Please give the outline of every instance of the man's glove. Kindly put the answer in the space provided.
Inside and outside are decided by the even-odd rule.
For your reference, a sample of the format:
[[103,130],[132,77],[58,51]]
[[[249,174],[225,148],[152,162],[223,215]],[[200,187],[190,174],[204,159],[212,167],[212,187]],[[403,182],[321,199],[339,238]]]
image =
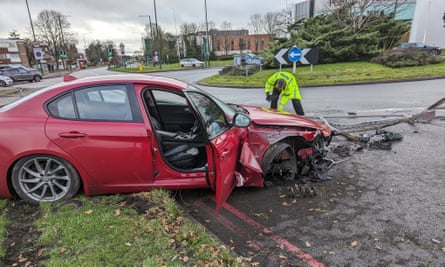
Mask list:
[[266,94],[266,101],[270,102],[271,100],[271,95],[270,94]]

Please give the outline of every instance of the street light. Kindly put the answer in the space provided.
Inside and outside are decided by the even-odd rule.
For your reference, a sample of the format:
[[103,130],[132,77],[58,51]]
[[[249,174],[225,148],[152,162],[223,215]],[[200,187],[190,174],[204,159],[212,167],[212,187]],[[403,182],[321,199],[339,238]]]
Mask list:
[[205,8],[205,14],[206,30],[206,46],[205,54],[208,67],[210,65],[209,52],[209,47],[208,30],[208,26],[207,9],[207,2],[208,1],[204,0]]
[[161,48],[161,44],[159,30],[157,19],[157,13],[156,4],[156,0],[153,0],[155,16],[155,21],[157,37],[158,45],[158,54],[159,66],[161,70],[162,68],[162,61]]
[[65,42],[61,20],[61,17],[71,17],[68,15],[59,15],[57,16],[60,30],[61,35],[62,51],[60,51],[60,54],[62,58],[62,62],[64,70],[68,68],[66,68],[65,60],[64,60],[67,56],[66,52],[67,48]]

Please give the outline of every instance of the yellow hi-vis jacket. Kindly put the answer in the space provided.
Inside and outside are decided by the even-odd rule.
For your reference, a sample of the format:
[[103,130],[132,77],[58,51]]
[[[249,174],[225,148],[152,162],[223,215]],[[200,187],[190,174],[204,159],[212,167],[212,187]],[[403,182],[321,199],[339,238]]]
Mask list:
[[283,111],[285,106],[289,99],[294,99],[301,100],[302,98],[299,89],[299,87],[294,75],[291,73],[283,71],[275,73],[268,78],[265,85],[265,94],[269,94],[273,92],[275,82],[279,79],[285,80],[286,84],[285,88],[281,91],[280,96],[280,102],[278,106],[278,111]]

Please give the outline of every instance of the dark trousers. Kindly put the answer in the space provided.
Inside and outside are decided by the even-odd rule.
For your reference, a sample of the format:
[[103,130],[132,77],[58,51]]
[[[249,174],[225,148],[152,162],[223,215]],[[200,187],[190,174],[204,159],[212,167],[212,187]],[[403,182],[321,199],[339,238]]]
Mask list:
[[[300,115],[304,115],[304,111],[300,100],[296,99],[292,99],[292,104],[296,114]],[[279,97],[280,95],[280,91],[274,90],[272,95],[271,96],[271,106],[270,104],[271,109],[277,109]]]

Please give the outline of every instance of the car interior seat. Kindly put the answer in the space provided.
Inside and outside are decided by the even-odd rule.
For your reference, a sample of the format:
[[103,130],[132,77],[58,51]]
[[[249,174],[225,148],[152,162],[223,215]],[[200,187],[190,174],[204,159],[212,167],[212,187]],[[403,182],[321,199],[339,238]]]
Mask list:
[[191,143],[184,142],[184,139],[180,138],[181,135],[178,135],[178,133],[163,131],[161,124],[156,118],[150,116],[150,119],[159,143],[160,145],[161,151],[166,161],[175,167],[182,169],[188,169],[192,168],[196,165],[197,157],[199,154],[199,149]]

